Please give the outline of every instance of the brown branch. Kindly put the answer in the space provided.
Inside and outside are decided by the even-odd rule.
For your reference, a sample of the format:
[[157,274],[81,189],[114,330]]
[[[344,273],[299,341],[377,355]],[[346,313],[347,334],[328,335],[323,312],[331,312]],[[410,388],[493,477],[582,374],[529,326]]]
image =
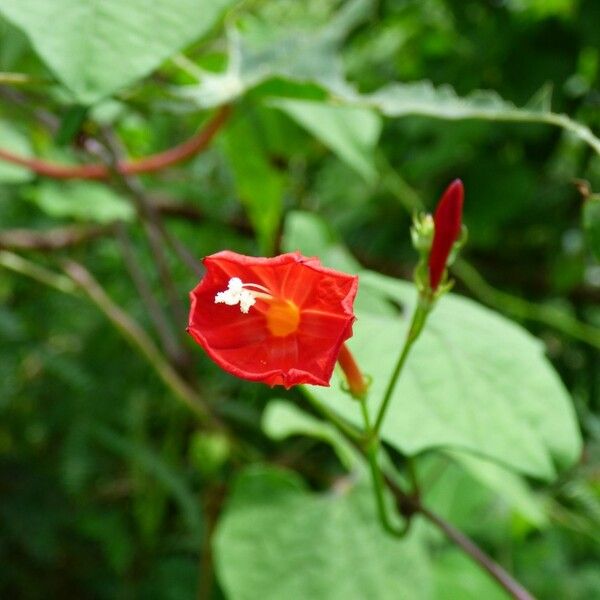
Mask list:
[[[184,142],[165,151],[139,159],[130,161],[122,160],[117,163],[116,170],[123,175],[132,175],[159,171],[190,158],[204,150],[227,119],[230,113],[230,107],[226,105],[220,108],[213,118],[191,138]],[[111,178],[111,169],[103,164],[75,165],[65,165],[40,159],[16,155],[6,149],[0,149],[0,159],[26,168],[39,175],[57,179],[82,179],[103,180]]]
[[103,236],[112,233],[113,225],[93,225],[89,226],[75,225],[55,228],[46,230],[14,229],[0,231],[0,248],[16,250],[55,250],[80,244]]
[[151,250],[170,305],[171,311],[179,326],[183,327],[186,322],[186,311],[175,283],[165,250],[164,243],[169,241],[158,212],[150,202],[146,195],[145,189],[138,177],[127,175],[117,170],[117,166],[121,161],[122,148],[119,140],[110,128],[105,128],[103,132],[105,147],[100,147],[96,150],[102,157],[102,150],[107,155],[105,159],[108,166],[113,168],[112,174],[116,177],[116,182],[124,188],[132,200],[145,230],[149,245]]
[[444,532],[446,536],[458,546],[476,562],[481,567],[503,588],[516,600],[535,600],[534,596],[509,574],[506,570],[493,560],[467,536],[459,530],[436,514],[421,505],[419,511],[424,516]]
[[389,477],[385,477],[388,487],[394,495],[400,512],[408,519],[417,513],[422,515],[441,530],[447,537],[468,555],[499,584],[502,588],[516,600],[535,600],[534,596],[506,571],[502,566],[497,563],[487,554],[470,538],[444,519],[423,505],[418,497],[407,494]]
[[[0,248],[16,250],[58,250],[82,244],[114,233],[115,222],[104,225],[70,225],[38,230],[32,229],[19,228],[0,230]],[[201,222],[208,218],[201,209],[191,204],[180,203],[163,197],[153,199],[149,197],[148,201],[157,212],[164,217],[179,219],[192,222]],[[252,229],[244,219],[235,219],[222,223],[228,227],[233,228],[241,234],[252,235]]]
[[188,363],[186,355],[182,354],[179,342],[173,331],[171,325],[162,310],[155,296],[136,256],[126,229],[123,223],[116,223],[116,229],[117,239],[121,248],[124,263],[153,324],[154,328],[160,339],[164,350],[172,363],[184,368]]

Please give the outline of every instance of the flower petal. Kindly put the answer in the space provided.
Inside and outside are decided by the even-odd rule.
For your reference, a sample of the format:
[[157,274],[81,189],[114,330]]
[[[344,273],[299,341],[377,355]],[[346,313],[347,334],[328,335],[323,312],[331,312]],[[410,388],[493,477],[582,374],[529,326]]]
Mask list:
[[[205,258],[206,274],[200,283],[191,293],[192,302],[188,331],[214,361],[227,371],[242,378],[274,385],[290,386],[304,383],[328,385],[341,345],[351,335],[353,318],[352,306],[357,289],[358,278],[322,267],[317,259],[304,257],[298,253],[291,253],[272,258],[246,257],[227,250]],[[297,329],[287,335],[277,335],[267,327],[266,314],[271,307],[269,298],[259,298],[246,315],[238,307],[215,303],[215,295],[228,288],[230,278],[238,277],[245,284],[257,284],[266,287],[277,301],[285,300],[293,303],[301,310]]]

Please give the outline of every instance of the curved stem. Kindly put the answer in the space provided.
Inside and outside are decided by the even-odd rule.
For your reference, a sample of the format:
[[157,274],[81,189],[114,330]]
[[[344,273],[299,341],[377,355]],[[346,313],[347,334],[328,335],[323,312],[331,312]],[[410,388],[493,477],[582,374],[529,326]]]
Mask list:
[[405,522],[402,528],[398,528],[392,523],[387,511],[384,493],[384,479],[379,466],[378,459],[378,455],[379,443],[377,442],[367,453],[368,460],[373,484],[377,509],[381,524],[386,531],[395,537],[402,538],[408,533],[410,526],[410,519],[406,518]]
[[400,538],[404,537],[408,531],[410,526],[410,519],[407,518],[403,527],[399,529],[392,522],[388,513],[386,505],[384,492],[385,482],[378,460],[380,442],[373,429],[365,399],[359,400],[364,424],[367,446],[365,452],[368,460],[372,481],[378,515],[384,530],[393,535]]
[[[190,158],[204,150],[229,116],[231,108],[227,105],[220,108],[216,114],[201,130],[188,140],[165,151],[132,161],[120,161],[116,166],[117,171],[124,175],[132,175],[159,171]],[[40,159],[16,155],[6,149],[0,149],[0,159],[27,168],[37,174],[56,179],[81,179],[104,180],[111,177],[111,169],[103,164],[75,165],[65,165]]]
[[537,304],[496,289],[485,280],[472,265],[463,260],[459,260],[452,267],[452,271],[462,282],[478,299],[504,313],[517,318],[533,321],[544,324],[572,337],[600,349],[600,328],[580,321],[563,310],[552,306]]

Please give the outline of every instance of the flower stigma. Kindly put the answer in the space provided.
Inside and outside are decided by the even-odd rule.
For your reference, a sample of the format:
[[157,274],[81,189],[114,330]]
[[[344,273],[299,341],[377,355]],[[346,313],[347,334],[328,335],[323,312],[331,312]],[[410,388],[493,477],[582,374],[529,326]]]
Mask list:
[[300,321],[300,311],[297,305],[290,300],[277,298],[264,286],[252,283],[244,283],[239,277],[234,277],[229,280],[227,290],[219,292],[215,295],[214,303],[223,303],[229,306],[239,305],[242,313],[247,314],[252,306],[256,304],[257,299],[261,299],[267,302],[269,306],[266,312],[267,327],[272,335],[278,337],[285,337],[297,331]]

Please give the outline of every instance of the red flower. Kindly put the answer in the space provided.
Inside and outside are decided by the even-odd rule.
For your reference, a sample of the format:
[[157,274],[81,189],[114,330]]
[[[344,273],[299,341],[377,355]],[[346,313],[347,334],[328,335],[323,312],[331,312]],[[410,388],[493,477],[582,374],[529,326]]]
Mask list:
[[442,280],[448,258],[454,244],[460,236],[462,227],[462,211],[464,195],[464,189],[461,179],[456,179],[446,189],[434,213],[434,235],[429,258],[429,277],[431,290],[435,291]]
[[289,387],[299,384],[328,385],[341,345],[351,336],[354,317],[352,307],[358,284],[358,278],[323,267],[317,258],[307,258],[297,253],[284,254],[274,258],[258,258],[245,256],[229,251],[223,251],[203,259],[207,274],[190,294],[191,302],[188,331],[214,361],[225,370],[244,379]]

